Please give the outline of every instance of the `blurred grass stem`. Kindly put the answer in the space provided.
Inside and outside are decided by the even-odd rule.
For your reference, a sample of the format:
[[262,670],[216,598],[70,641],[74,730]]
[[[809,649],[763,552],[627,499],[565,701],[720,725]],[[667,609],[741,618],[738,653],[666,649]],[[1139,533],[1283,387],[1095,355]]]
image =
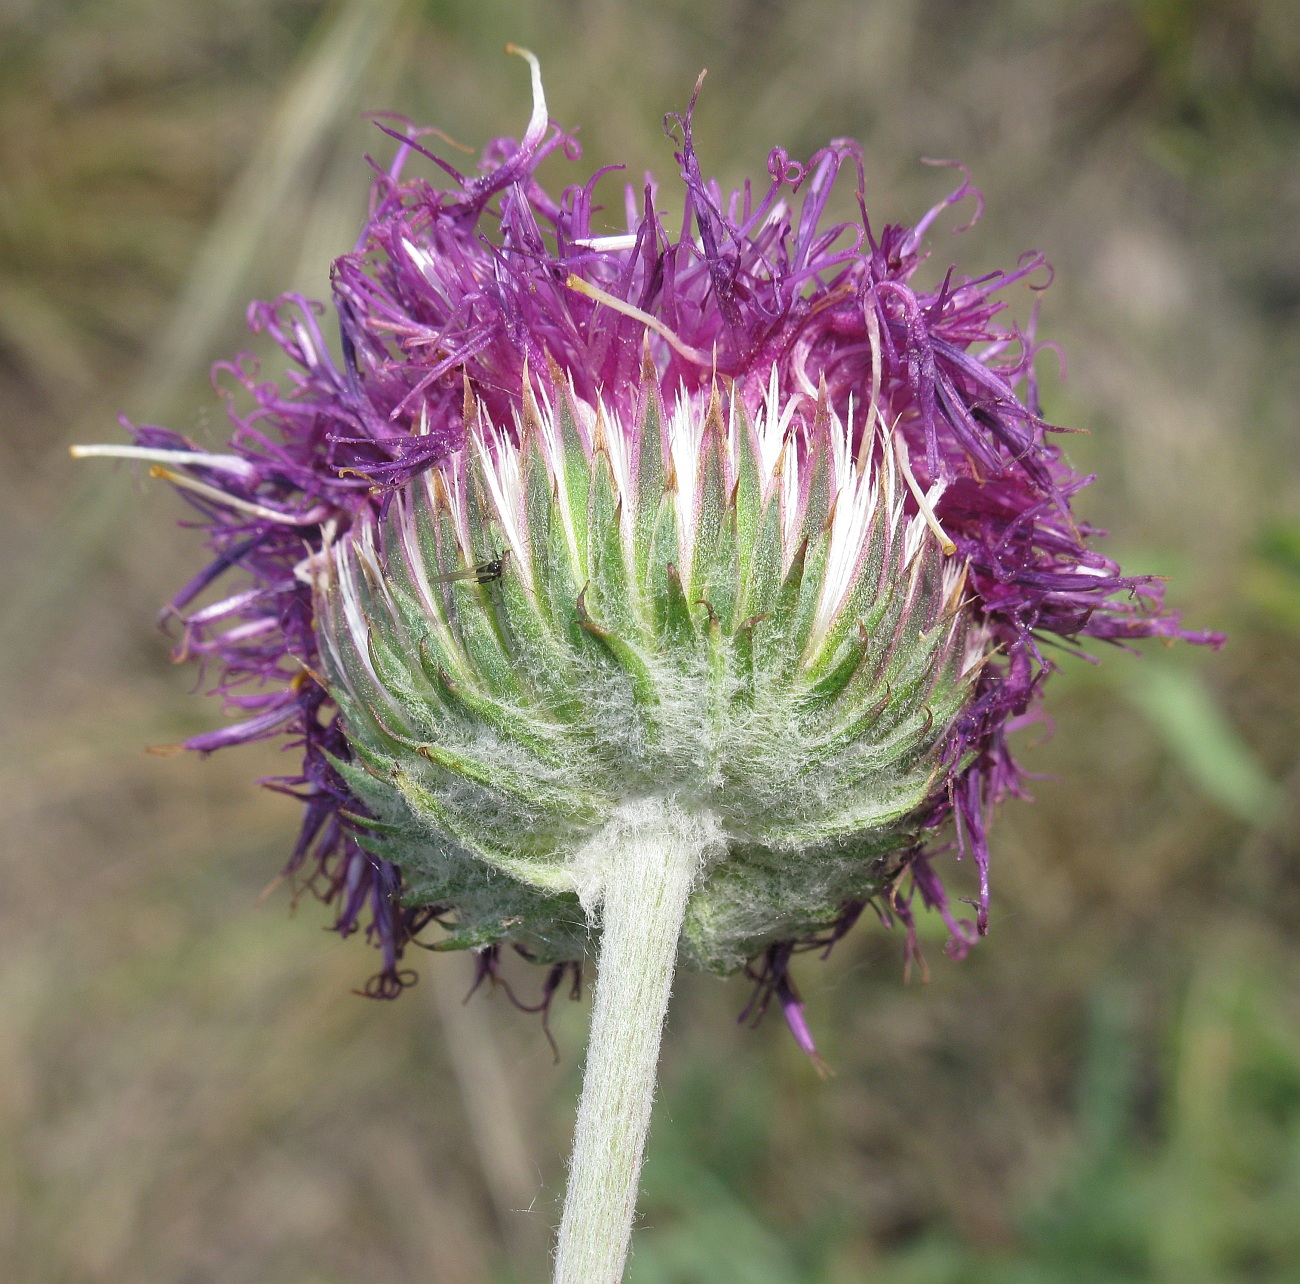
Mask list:
[[444,1043],[483,1176],[507,1250],[516,1261],[537,1256],[541,1247],[532,1231],[534,1223],[525,1217],[535,1199],[538,1168],[531,1156],[516,1104],[516,1100],[491,1023],[481,1003],[467,1003],[462,994],[471,981],[467,975],[459,985],[458,975],[449,976],[444,968],[429,977],[436,1007],[445,1035]]
[[[322,20],[318,36],[304,51],[265,127],[259,145],[229,192],[206,236],[166,323],[158,331],[135,389],[126,400],[142,418],[163,417],[212,356],[214,348],[246,294],[249,274],[287,208],[318,166],[322,152],[355,102],[358,87],[407,6],[407,0],[352,0]],[[100,476],[88,475],[77,484],[67,508],[49,527],[49,536],[26,560],[32,569],[16,587],[0,633],[0,650],[40,655],[42,641],[57,630],[59,603],[74,603],[86,563],[102,553],[112,529],[133,504],[130,487],[104,485]],[[98,436],[108,413],[97,405],[76,430],[78,436]]]
[[332,17],[315,45],[307,51],[272,116],[261,143],[232,190],[196,258],[169,325],[164,328],[144,378],[140,399],[147,405],[168,405],[209,357],[215,329],[244,298],[244,280],[263,244],[264,229],[274,225],[282,208],[300,190],[305,175],[318,161],[320,151],[353,101],[358,84],[404,4],[404,0],[351,0]]

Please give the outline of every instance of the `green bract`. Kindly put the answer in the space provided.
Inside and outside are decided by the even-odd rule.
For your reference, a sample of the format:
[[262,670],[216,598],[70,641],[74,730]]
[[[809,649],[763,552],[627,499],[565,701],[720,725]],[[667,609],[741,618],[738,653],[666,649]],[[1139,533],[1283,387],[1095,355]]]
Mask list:
[[878,425],[853,458],[854,431],[814,396],[780,402],[775,380],[751,417],[737,392],[664,404],[647,368],[635,423],[580,401],[556,374],[536,393],[525,375],[520,422],[495,425],[469,404],[467,449],[400,490],[381,523],[362,523],[312,561],[326,676],[355,758],[337,767],[372,815],[361,823],[361,842],[404,869],[411,904],[436,905],[453,929],[445,948],[515,942],[543,961],[582,957],[589,945],[588,908],[600,901],[599,854],[628,805],[663,798],[714,836],[690,898],[681,948],[686,963],[721,972],[734,970],[772,941],[805,936],[832,921],[844,903],[886,891],[955,764],[939,759],[949,728],[969,695],[985,639],[960,606],[964,575],[930,514],[937,488],[908,516],[902,500],[911,477],[901,442]]

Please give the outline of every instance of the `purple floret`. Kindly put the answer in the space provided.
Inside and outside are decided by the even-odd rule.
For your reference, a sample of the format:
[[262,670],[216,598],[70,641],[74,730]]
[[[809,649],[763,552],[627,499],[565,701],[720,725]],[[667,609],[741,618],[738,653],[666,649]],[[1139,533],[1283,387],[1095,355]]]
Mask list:
[[[303,756],[300,774],[265,782],[304,801],[304,825],[286,870],[335,908],[339,933],[365,927],[384,959],[366,992],[391,997],[413,978],[401,968],[403,947],[439,910],[404,908],[400,870],[362,849],[350,826],[364,811],[329,762],[348,755],[335,709],[319,680],[310,587],[296,568],[329,537],[380,515],[390,493],[461,446],[466,384],[498,425],[513,423],[526,364],[570,378],[578,395],[633,417],[647,343],[664,396],[706,392],[718,375],[754,411],[775,368],[783,397],[826,395],[841,418],[873,401],[904,437],[921,487],[947,482],[936,514],[969,566],[968,603],[997,646],[944,751],[952,773],[924,825],[934,835],[953,820],[958,848],[973,855],[981,882],[975,926],[957,920],[925,854],[908,854],[909,890],[879,911],[904,923],[914,955],[911,901],[916,895],[948,921],[955,955],[988,927],[988,815],[998,800],[1021,789],[1006,734],[1028,715],[1049,670],[1044,639],[1121,641],[1154,636],[1218,645],[1217,635],[1185,632],[1163,607],[1159,582],[1125,575],[1087,543],[1097,533],[1071,516],[1071,500],[1087,482],[1064,461],[1037,406],[1033,335],[999,320],[1008,286],[1051,277],[1042,255],[1026,254],[1014,269],[969,280],[951,271],[934,291],[913,285],[925,232],[943,211],[969,199],[978,218],[983,200],[968,178],[913,226],[873,227],[865,211],[863,153],[854,141],[835,140],[802,165],[774,148],[764,183],[728,194],[702,176],[691,133],[694,96],[685,115],[668,117],[685,197],[685,219],[675,231],[664,225],[654,181],[624,190],[626,234],[608,237],[594,191],[605,170],[553,199],[536,181],[537,165],[558,149],[577,160],[577,142],[537,116],[522,140],[495,139],[470,178],[424,148],[419,130],[382,128],[401,142],[391,169],[375,171],[369,219],[355,250],[334,262],[331,286],[343,360],[331,357],[317,321],[326,309],[293,294],[249,309],[250,328],[267,333],[293,362],[285,385],[261,380],[251,357],[216,366],[213,378],[233,381],[230,454],[245,464],[188,470],[233,502],[181,491],[198,513],[213,560],[170,603],[184,630],[177,652],[210,665],[234,723],[186,743],[200,752],[275,736]],[[833,944],[863,910],[848,904],[827,936],[772,947],[751,969],[765,997],[778,996],[801,1042],[807,1038],[787,963],[795,950]],[[847,174],[861,218],[832,224],[825,214],[834,184]],[[133,427],[137,444],[172,450],[198,449],[169,429]],[[573,278],[651,317],[675,339],[573,287]],[[426,155],[443,172],[440,182],[402,176],[413,153]],[[189,611],[198,595],[230,580],[222,601]]]

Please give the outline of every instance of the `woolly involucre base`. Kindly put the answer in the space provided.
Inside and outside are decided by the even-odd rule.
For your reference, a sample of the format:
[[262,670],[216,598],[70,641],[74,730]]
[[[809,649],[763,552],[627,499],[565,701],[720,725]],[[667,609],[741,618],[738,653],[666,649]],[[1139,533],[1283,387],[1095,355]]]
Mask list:
[[885,892],[955,764],[940,760],[949,729],[970,694],[985,638],[961,607],[964,574],[914,482],[901,439],[879,421],[843,422],[813,395],[780,403],[774,379],[750,415],[738,390],[663,406],[649,368],[634,423],[581,401],[555,376],[536,391],[526,376],[519,422],[497,426],[470,403],[467,449],[399,491],[382,523],[359,525],[299,570],[314,581],[326,679],[342,713],[353,760],[337,766],[371,815],[360,822],[362,843],[403,867],[412,904],[437,906],[454,948],[513,942],[544,962],[583,957],[589,945],[588,909],[601,901],[604,860],[626,806],[658,798],[716,834],[691,888],[680,946],[685,963],[730,972],[773,941],[809,935],[833,920],[845,902]]

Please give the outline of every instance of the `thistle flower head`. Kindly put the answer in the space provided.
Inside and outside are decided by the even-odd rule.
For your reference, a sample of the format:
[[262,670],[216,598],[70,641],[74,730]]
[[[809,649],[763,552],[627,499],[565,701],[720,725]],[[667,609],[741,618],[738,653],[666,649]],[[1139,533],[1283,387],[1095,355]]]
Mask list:
[[[745,966],[802,1030],[787,964],[793,949],[837,940],[868,904],[911,929],[914,897],[945,915],[956,954],[987,928],[989,809],[1020,783],[1005,737],[1041,693],[1047,639],[1214,638],[1182,631],[1152,580],[1124,576],[1071,511],[1084,479],[1066,464],[1036,401],[1033,335],[1001,320],[1004,291],[1047,274],[1040,254],[974,279],[951,271],[933,291],[915,284],[925,234],[944,209],[981,198],[968,179],[911,227],[868,220],[860,148],[837,139],[803,164],[774,148],[763,183],[728,194],[701,175],[688,111],[670,119],[686,215],[670,227],[653,181],[625,189],[625,232],[599,230],[594,177],[553,197],[535,179],[539,163],[558,149],[576,160],[577,144],[549,120],[536,62],[533,111],[522,139],[491,142],[475,175],[462,174],[405,129],[392,168],[376,174],[366,229],[331,273],[342,360],[330,357],[316,306],[295,295],[250,308],[250,326],[270,334],[294,363],[287,386],[262,381],[249,358],[216,368],[236,384],[229,451],[212,455],[162,427],[134,427],[135,446],[202,516],[213,559],[174,599],[185,654],[211,662],[237,722],[188,742],[196,750],[285,735],[302,750],[302,773],[272,783],[304,800],[304,826],[288,867],[334,905],[344,934],[364,922],[385,953],[373,993],[399,990],[402,946],[435,919],[490,972],[504,944],[552,966],[547,995],[588,946],[587,908],[600,900],[599,846],[628,806],[669,796],[706,829],[708,860],[693,890],[682,947],[687,962],[724,972]],[[980,872],[975,924],[957,921],[929,859],[950,825]],[[837,182],[856,194],[859,216],[837,224],[826,213]],[[403,176],[415,152],[437,165],[443,182]],[[196,599],[220,581],[230,592],[195,610]]]

